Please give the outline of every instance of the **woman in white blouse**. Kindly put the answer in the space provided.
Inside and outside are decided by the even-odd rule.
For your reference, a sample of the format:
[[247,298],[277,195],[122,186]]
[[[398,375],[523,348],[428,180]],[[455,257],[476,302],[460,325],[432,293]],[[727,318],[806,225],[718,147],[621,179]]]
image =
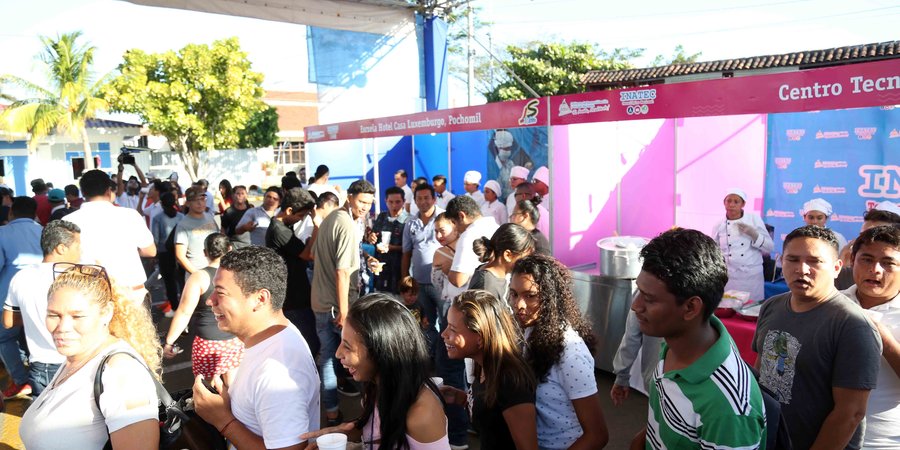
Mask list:
[[713,228],[712,237],[718,244],[726,260],[729,278],[724,290],[735,290],[749,293],[750,300],[761,301],[765,299],[762,257],[764,253],[771,253],[774,249],[774,243],[759,215],[744,211],[747,196],[742,190],[733,188],[727,192],[723,202],[725,209],[725,218]]
[[[59,353],[66,357],[66,361],[48,386],[27,410],[20,425],[20,437],[28,449],[70,448],[77,449],[101,449],[109,440],[113,449],[157,449],[159,444],[158,401],[153,377],[160,372],[160,345],[148,310],[130,300],[113,287],[103,266],[57,263],[54,267],[55,280],[50,288],[46,323]],[[103,389],[98,402],[94,398],[94,380],[100,364],[108,354],[122,352],[134,355],[116,354],[108,360],[101,379]]]

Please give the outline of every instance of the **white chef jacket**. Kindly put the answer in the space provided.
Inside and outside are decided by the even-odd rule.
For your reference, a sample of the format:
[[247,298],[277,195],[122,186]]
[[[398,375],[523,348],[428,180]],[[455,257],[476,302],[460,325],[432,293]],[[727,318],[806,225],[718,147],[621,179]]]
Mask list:
[[[774,243],[759,215],[744,211],[743,216],[736,220],[724,219],[715,226],[712,231],[712,237],[718,244],[726,260],[728,271],[729,280],[725,287],[726,290],[736,290],[750,293],[750,299],[759,301],[764,300],[764,281],[762,263],[762,254],[774,251]],[[737,223],[742,223],[752,226],[758,233],[757,239],[753,241],[749,237],[738,230]]]

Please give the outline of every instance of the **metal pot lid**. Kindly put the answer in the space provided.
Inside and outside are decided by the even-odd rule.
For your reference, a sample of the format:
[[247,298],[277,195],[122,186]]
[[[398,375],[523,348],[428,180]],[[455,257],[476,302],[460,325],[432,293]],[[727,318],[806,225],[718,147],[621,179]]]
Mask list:
[[597,242],[597,246],[602,249],[612,251],[640,251],[649,241],[649,239],[636,236],[614,236],[610,237],[604,238]]

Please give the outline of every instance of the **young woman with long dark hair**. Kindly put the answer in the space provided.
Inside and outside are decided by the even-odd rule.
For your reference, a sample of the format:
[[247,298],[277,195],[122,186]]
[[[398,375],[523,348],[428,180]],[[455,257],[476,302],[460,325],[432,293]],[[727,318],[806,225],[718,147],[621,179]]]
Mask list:
[[512,278],[509,288],[509,302],[526,335],[525,356],[538,381],[536,400],[538,441],[541,449],[595,449],[604,447],[608,440],[608,432],[600,405],[592,355],[594,340],[590,326],[583,318],[574,299],[571,274],[568,269],[555,259],[544,255],[532,255],[517,261],[512,270]]
[[441,389],[448,404],[468,404],[473,424],[478,431],[482,449],[503,449],[538,450],[536,423],[535,400],[536,381],[521,352],[522,336],[510,313],[507,305],[493,295],[483,290],[468,290],[455,298],[448,312],[448,327],[442,334],[448,354],[453,359],[471,358],[474,362],[474,382],[469,393],[445,385]]
[[361,432],[364,449],[448,450],[447,421],[438,389],[429,377],[430,355],[418,323],[408,309],[391,295],[374,293],[362,297],[351,305],[341,333],[342,342],[335,354],[353,378],[364,385],[363,412],[359,420],[300,436],[306,439],[332,432],[349,432],[355,429]]
[[508,276],[517,260],[534,252],[535,246],[535,241],[531,234],[523,227],[512,223],[500,225],[491,238],[483,237],[475,240],[473,246],[476,253],[484,264],[476,269],[468,285],[469,289],[483,289],[493,294],[499,299],[503,300],[507,298],[509,280]]

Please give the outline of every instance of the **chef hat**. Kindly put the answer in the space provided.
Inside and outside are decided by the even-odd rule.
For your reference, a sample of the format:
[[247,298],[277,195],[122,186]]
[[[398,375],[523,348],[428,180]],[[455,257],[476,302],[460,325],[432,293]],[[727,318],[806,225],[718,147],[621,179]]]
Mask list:
[[498,197],[502,193],[500,185],[497,181],[493,180],[490,180],[485,183],[484,188],[485,190],[489,189],[492,190]]
[[526,168],[521,166],[513,166],[510,171],[510,177],[514,177],[523,179],[527,180],[530,171]]
[[737,188],[729,188],[727,192],[726,193],[726,197],[729,195],[736,195],[742,199],[745,203],[747,201],[747,197],[746,193],[742,190]]
[[883,201],[874,207],[874,209],[890,212],[895,214],[900,215],[900,208],[897,204],[890,201]]
[[802,213],[804,216],[811,211],[819,211],[823,213],[828,217],[832,216],[833,210],[831,204],[825,200],[821,198],[817,198],[806,202],[803,206]]
[[494,139],[494,143],[497,148],[510,148],[513,144],[513,138],[512,134],[508,131],[504,130],[499,130],[495,132]]
[[536,170],[533,176],[532,181],[540,181],[549,186],[549,170],[546,166],[542,166]]
[[466,171],[464,178],[464,182],[474,184],[480,184],[482,176],[480,172],[476,171]]

